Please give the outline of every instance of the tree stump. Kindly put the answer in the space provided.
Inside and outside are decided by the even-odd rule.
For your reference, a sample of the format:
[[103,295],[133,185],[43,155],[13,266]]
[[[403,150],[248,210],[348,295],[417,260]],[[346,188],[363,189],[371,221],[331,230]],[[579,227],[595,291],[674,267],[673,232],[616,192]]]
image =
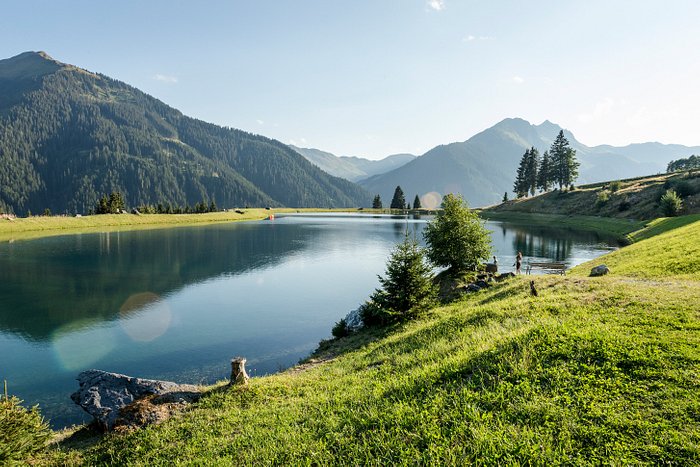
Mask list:
[[245,368],[246,359],[242,357],[237,357],[231,360],[231,368],[230,385],[247,385],[249,378]]
[[532,295],[536,297],[539,295],[535,286],[535,283],[532,279],[530,282],[530,290]]

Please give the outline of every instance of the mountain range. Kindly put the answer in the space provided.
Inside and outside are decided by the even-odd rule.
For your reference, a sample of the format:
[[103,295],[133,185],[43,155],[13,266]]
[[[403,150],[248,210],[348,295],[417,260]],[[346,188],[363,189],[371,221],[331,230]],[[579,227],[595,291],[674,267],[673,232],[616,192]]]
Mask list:
[[23,214],[28,211],[39,212],[47,207],[54,212],[84,213],[93,208],[101,195],[116,191],[123,193],[129,206],[160,203],[182,206],[213,200],[221,207],[247,206],[332,207],[367,206],[370,201],[370,194],[351,181],[329,175],[281,142],[235,129],[222,127],[191,118],[133,87],[105,76],[54,60],[44,52],[27,52],[0,62],[0,210]]
[[386,157],[380,160],[372,160],[360,157],[338,156],[328,152],[317,149],[309,148],[302,148],[291,145],[289,146],[302,155],[308,160],[323,170],[332,175],[344,178],[354,182],[357,182],[372,176],[388,172],[402,166],[418,157],[411,154],[397,154]]
[[[401,186],[409,201],[417,194],[424,200],[422,205],[432,207],[445,193],[461,193],[471,206],[478,207],[493,204],[501,200],[505,192],[512,193],[513,183],[519,162],[525,150],[534,146],[542,153],[549,148],[562,128],[548,120],[536,126],[520,118],[508,118],[464,141],[438,146],[400,167],[359,181],[369,192],[379,194],[386,205],[390,201],[396,186]],[[565,135],[574,149],[581,166],[577,184],[628,178],[664,172],[669,161],[700,153],[700,147],[692,147],[654,143],[634,144],[622,147],[605,145],[589,147],[579,142],[570,131],[563,129]]]

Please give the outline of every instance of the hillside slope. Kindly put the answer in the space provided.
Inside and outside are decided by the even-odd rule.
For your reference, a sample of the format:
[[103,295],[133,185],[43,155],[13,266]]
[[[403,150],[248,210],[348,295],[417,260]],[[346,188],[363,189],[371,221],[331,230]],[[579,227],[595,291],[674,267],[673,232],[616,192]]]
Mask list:
[[597,216],[647,220],[664,216],[660,203],[661,196],[669,189],[673,189],[681,196],[683,204],[682,214],[700,213],[700,173],[676,173],[651,176],[619,181],[612,181],[578,187],[572,191],[561,191],[557,190],[531,197],[512,200],[483,210],[484,216],[494,218],[500,214],[515,213],[533,213],[586,216]]
[[224,128],[184,116],[178,111],[126,84],[54,60],[44,53],[28,52],[0,62],[0,209],[23,214],[30,210],[36,213],[48,207],[55,212],[88,212],[102,194],[117,190],[125,194],[129,205],[156,203],[183,205],[212,200],[225,207],[251,205],[342,207],[368,205],[370,196],[359,187],[345,180],[328,175],[280,142],[234,129]]
[[[383,331],[371,330],[331,343],[316,358],[335,357],[330,361],[252,380],[248,388],[219,388],[203,399],[196,408],[164,424],[128,434],[106,437],[92,447],[71,449],[69,444],[35,461],[150,465],[180,462],[198,464],[380,464],[464,465],[653,464],[690,465],[700,462],[699,377],[700,316],[694,304],[700,303],[700,220],[637,243],[576,269],[568,276],[517,277],[430,312],[415,321]],[[670,269],[653,268],[640,275],[638,261],[652,257],[676,265]],[[600,278],[585,277],[591,265],[609,261],[612,273]],[[534,280],[540,296],[530,295],[529,279]]]

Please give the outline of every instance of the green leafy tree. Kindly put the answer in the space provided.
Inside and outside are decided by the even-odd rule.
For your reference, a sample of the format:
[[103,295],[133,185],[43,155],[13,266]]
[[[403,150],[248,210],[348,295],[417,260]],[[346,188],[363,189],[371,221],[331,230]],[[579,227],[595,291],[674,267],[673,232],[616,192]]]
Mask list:
[[538,170],[537,179],[537,188],[544,192],[548,192],[550,190],[552,183],[551,164],[551,160],[548,151],[545,151],[542,156]]
[[678,194],[672,189],[668,189],[662,196],[660,200],[661,207],[664,215],[671,217],[679,214],[682,208],[682,201]]
[[375,290],[370,299],[369,303],[363,306],[361,311],[364,323],[369,325],[378,324],[384,324],[409,318],[433,305],[436,297],[436,289],[432,280],[432,270],[425,260],[425,255],[417,240],[406,233],[405,239],[394,248],[388,260],[384,277],[378,276],[381,287]]
[[552,181],[558,184],[560,189],[574,184],[578,176],[578,172],[579,164],[576,158],[576,151],[570,147],[568,139],[564,135],[563,130],[561,130],[550,148],[549,152],[551,159],[551,165]]
[[403,209],[406,207],[406,203],[404,193],[400,186],[397,186],[394,193],[390,206],[391,209]]
[[443,199],[442,210],[438,212],[434,220],[428,223],[423,233],[427,244],[427,258],[437,266],[448,267],[453,273],[458,273],[476,270],[482,261],[490,257],[492,252],[491,237],[483,222],[474,211],[470,210],[467,204],[460,195],[447,194]]
[[421,209],[422,207],[419,196],[417,194],[414,199],[413,205],[413,209]]
[[108,203],[109,209],[109,213],[116,214],[114,213],[119,213],[126,208],[124,199],[121,193],[117,191],[110,194]]
[[376,194],[374,198],[372,204],[372,208],[377,209],[382,209],[383,207],[381,198],[379,194]]
[[696,169],[700,169],[700,156],[695,155],[691,155],[690,157],[672,161],[668,164],[667,168],[667,172],[684,171]]

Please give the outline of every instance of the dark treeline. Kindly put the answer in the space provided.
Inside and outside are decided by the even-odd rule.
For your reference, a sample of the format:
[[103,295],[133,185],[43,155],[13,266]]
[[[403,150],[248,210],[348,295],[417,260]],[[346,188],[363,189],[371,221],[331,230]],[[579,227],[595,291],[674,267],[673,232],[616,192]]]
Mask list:
[[[326,174],[280,142],[238,130],[224,128],[187,117],[157,100],[123,83],[69,66],[58,66],[43,76],[0,78],[0,210],[22,214],[30,210],[37,212],[49,207],[53,212],[86,213],[98,203],[101,193],[120,192],[134,205],[169,203],[174,206],[188,206],[207,199],[215,199],[225,206],[240,206],[341,207],[369,205],[371,198],[363,189],[352,183]],[[29,54],[24,61],[40,61],[45,59]]]
[[[556,185],[561,189],[573,186],[578,176],[579,163],[576,159],[576,151],[570,147],[568,139],[564,135],[561,130],[549,150],[544,152],[541,157],[537,148],[532,147],[525,152],[521,159],[517,172],[513,190],[518,199],[530,195],[535,195],[536,191],[546,192]],[[507,201],[507,192],[504,196],[504,201]]]
[[671,161],[667,167],[667,172],[685,171],[689,170],[700,169],[700,156],[695,155],[691,155],[690,157]]

